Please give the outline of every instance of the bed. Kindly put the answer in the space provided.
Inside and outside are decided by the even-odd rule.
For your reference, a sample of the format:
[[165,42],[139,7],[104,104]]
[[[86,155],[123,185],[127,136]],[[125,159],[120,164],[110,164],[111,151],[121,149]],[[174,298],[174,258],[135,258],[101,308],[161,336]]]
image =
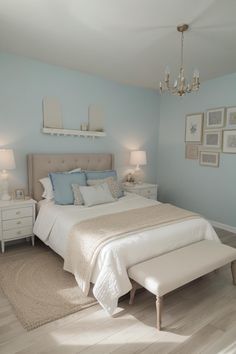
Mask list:
[[[128,268],[136,264],[173,250],[204,239],[219,241],[218,237],[208,221],[199,216],[195,218],[156,228],[140,230],[128,235],[124,233],[120,238],[107,243],[101,249],[96,258],[90,281],[94,284],[93,289],[94,295],[103,308],[111,315],[116,309],[119,297],[130,291],[132,286],[127,272]],[[128,213],[133,210],[155,206],[162,204],[157,201],[147,199],[137,195],[128,193],[116,202],[92,207],[77,206],[71,205],[66,206],[56,205],[52,202],[42,201],[41,195],[43,191],[38,179],[47,176],[49,172],[66,171],[80,166],[83,170],[108,170],[114,167],[114,158],[111,154],[34,154],[28,156],[29,191],[31,196],[39,202],[39,211],[34,228],[34,233],[46,244],[65,260],[67,252],[69,235],[74,226],[86,220],[91,220],[98,217],[117,214],[121,212]]]

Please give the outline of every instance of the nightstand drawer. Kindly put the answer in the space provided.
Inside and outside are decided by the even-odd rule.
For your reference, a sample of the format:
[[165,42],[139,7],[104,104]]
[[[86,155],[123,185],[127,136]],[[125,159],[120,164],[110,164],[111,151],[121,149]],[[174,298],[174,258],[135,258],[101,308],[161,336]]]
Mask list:
[[2,211],[2,220],[7,220],[19,218],[32,216],[32,207],[22,207],[24,208],[7,209]]
[[27,226],[29,227],[20,228],[11,230],[3,231],[3,233],[2,235],[4,240],[9,239],[25,237],[32,235],[33,232],[32,227],[33,226]]
[[149,196],[157,194],[157,189],[155,188],[151,188],[149,189],[145,189],[141,190],[141,195],[145,197],[149,197]]
[[3,221],[3,222],[2,226],[4,231],[7,230],[15,229],[23,227],[31,226],[32,228],[33,220],[32,222],[32,217],[24,217],[26,218],[16,219],[9,220]]

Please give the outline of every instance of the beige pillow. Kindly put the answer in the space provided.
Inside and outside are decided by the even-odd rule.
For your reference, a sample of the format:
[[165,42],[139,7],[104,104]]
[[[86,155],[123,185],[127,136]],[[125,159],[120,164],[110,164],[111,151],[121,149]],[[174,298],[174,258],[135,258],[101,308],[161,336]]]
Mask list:
[[87,181],[87,185],[89,186],[93,186],[102,184],[106,182],[107,183],[111,193],[113,197],[113,198],[118,199],[118,198],[120,191],[119,183],[113,178],[115,177],[108,177],[104,179],[88,180]]
[[83,205],[84,203],[84,201],[82,195],[80,191],[79,184],[73,184],[71,185],[74,197],[74,205]]

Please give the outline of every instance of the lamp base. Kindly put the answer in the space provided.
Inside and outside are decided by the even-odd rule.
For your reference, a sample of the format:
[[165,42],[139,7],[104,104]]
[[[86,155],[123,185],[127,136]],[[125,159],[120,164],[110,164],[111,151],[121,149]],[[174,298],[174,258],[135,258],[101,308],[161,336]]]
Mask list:
[[1,200],[3,201],[7,201],[11,200],[11,196],[9,195],[8,188],[8,175],[6,171],[3,171],[1,175],[2,183],[1,182],[2,186],[2,191]]
[[133,175],[135,182],[136,183],[138,184],[142,184],[144,180],[144,174],[142,170],[140,169],[136,169],[133,174]]

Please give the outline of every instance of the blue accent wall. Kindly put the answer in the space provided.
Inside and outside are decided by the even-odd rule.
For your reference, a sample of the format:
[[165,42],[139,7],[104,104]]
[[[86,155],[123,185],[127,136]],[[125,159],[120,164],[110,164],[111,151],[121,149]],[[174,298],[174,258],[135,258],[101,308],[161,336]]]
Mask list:
[[205,112],[207,109],[225,106],[236,106],[236,74],[232,74],[203,83],[198,93],[188,95],[182,98],[163,94],[161,98],[159,135],[158,166],[158,182],[160,185],[160,199],[167,202],[172,201],[177,205],[200,213],[209,219],[236,227],[236,154],[220,154],[220,164],[219,168],[200,166],[198,161],[185,160],[185,115],[191,113]]
[[[159,96],[156,91],[139,88],[120,84],[94,76],[81,73],[18,56],[2,53],[0,57],[0,146],[13,148],[15,152],[17,170],[10,172],[11,187],[27,187],[26,154],[42,152],[111,152],[115,154],[116,167],[121,178],[127,172],[129,167],[129,151],[133,149],[146,149],[148,157],[148,164],[144,169],[146,181],[157,182],[160,186],[159,198],[163,201],[172,202],[182,207],[201,213],[207,218],[236,227],[236,154],[220,154],[220,168],[202,167],[197,161],[185,160],[185,145],[184,141],[185,123],[185,115],[189,113],[203,112],[210,108],[236,105],[236,73],[203,83],[199,92],[182,98],[166,95]],[[82,138],[49,136],[41,133],[42,123],[42,100],[44,96],[51,96],[56,97],[60,100],[63,110],[63,122],[65,128],[79,128],[81,123],[88,119],[88,105],[95,103],[103,105],[105,112],[105,126],[107,137],[93,140]]]
[[[156,182],[157,168],[157,142],[159,115],[160,97],[155,91],[120,84],[94,76],[89,75],[18,56],[2,53],[0,59],[0,147],[14,148],[17,170],[10,172],[11,187],[25,187],[27,183],[26,160],[26,154],[43,152],[47,153],[76,152],[111,152],[115,154],[116,167],[120,176],[127,172],[129,161],[129,151],[133,149],[143,149],[147,151],[148,164],[144,169],[147,181]],[[84,138],[50,136],[41,133],[42,123],[42,100],[44,96],[51,96],[56,97],[60,100],[63,110],[63,122],[65,128],[79,129],[81,123],[88,120],[88,105],[95,103],[101,104],[104,108],[105,114],[105,129],[108,137],[93,140]]]

